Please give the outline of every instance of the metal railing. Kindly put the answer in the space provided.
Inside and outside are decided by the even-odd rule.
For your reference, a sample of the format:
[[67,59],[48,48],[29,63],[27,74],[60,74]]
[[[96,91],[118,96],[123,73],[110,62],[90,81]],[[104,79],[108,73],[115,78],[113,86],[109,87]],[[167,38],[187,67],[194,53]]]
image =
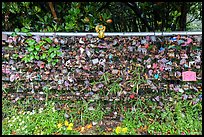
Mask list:
[[[202,31],[193,32],[181,31],[176,31],[172,32],[105,32],[105,36],[146,36],[151,35],[160,36],[164,36],[179,35],[177,34],[184,35],[202,35]],[[90,32],[29,32],[33,35],[48,36],[85,36],[87,35],[98,36],[98,33]],[[2,32],[2,34],[9,35],[10,35],[14,32]],[[22,35],[26,35],[26,33],[18,33],[16,34]]]

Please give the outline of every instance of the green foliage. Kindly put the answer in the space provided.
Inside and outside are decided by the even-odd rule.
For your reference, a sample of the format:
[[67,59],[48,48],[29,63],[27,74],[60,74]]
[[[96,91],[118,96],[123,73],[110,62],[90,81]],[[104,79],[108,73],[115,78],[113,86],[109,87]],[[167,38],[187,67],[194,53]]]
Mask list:
[[[2,104],[2,114],[3,118],[2,123],[2,135],[19,134],[30,134],[41,134],[45,135],[58,134],[65,135],[82,134],[105,134],[116,135],[115,130],[117,126],[123,127],[127,127],[127,133],[125,134],[132,135],[144,134],[159,135],[168,135],[166,134],[177,135],[185,134],[187,135],[202,134],[202,101],[200,101],[196,104],[192,105],[192,100],[183,100],[180,98],[182,94],[178,92],[174,93],[170,92],[169,94],[175,101],[170,101],[166,98],[166,94],[162,94],[161,99],[164,105],[162,108],[159,108],[157,102],[153,102],[150,98],[146,97],[142,97],[138,96],[137,99],[131,100],[128,104],[112,102],[111,104],[118,107],[113,107],[109,110],[105,109],[106,103],[99,101],[101,100],[91,102],[93,101],[78,100],[73,102],[70,100],[62,101],[64,100],[50,100],[40,101],[36,100],[31,97],[23,100],[18,100],[15,104],[4,98],[3,97]],[[107,115],[114,112],[118,112],[117,116],[123,118],[120,122],[116,119],[108,120],[106,118]],[[85,133],[83,132],[79,133],[79,130],[76,130],[77,127],[84,127],[93,122],[98,123],[89,130],[85,128]],[[69,131],[65,128],[64,124],[65,120],[74,125],[73,130]],[[113,123],[111,127],[113,130],[110,132],[104,131],[104,127],[106,129],[110,127],[102,125],[101,126],[100,122],[108,124]],[[89,110],[89,106],[93,103],[97,103],[93,110]],[[55,108],[60,104],[65,104],[64,107],[60,107],[60,110]],[[57,125],[61,122],[62,126],[60,129]],[[197,97],[202,92],[194,93]],[[48,89],[44,88],[44,91],[51,93]],[[124,109],[125,107],[129,106],[130,104],[130,108]],[[64,93],[58,92],[59,96]],[[69,116],[65,119],[65,114]],[[116,108],[120,109],[119,112]],[[179,95],[179,98],[175,97]]]
[[[187,22],[183,22],[184,26],[186,26],[190,29],[189,25],[192,25],[191,21],[198,20],[202,20],[202,3],[198,2],[174,2],[170,3],[158,2],[116,2],[59,2],[53,3],[54,7],[58,20],[54,20],[54,18],[47,2],[3,2],[2,5],[2,27],[3,31],[14,31],[15,28],[24,28],[22,31],[26,32],[27,30],[31,31],[44,32],[53,32],[60,31],[58,32],[83,31],[95,31],[95,26],[100,23],[107,26],[107,31],[151,31],[145,28],[148,26],[152,26],[155,31],[171,31],[180,30],[182,20],[181,18],[183,13],[187,16],[191,15],[191,18]],[[107,19],[112,19],[114,23],[106,23]],[[181,10],[183,5],[185,5],[185,13]],[[147,23],[144,23],[143,20],[146,20]],[[176,28],[172,27],[172,22],[175,27]]]
[[112,83],[109,87],[110,87],[108,94],[110,92],[114,94],[117,94],[118,91],[119,93],[122,89],[120,85],[117,83],[116,82]]
[[27,111],[23,110],[19,112],[16,108],[12,109],[8,106],[4,106],[4,114],[6,111],[10,111],[11,115],[10,115],[6,118],[4,120],[2,124],[3,125],[2,130],[3,128],[2,133],[8,135],[14,134],[27,135],[33,135],[31,134],[40,135],[51,135],[56,133],[61,134],[67,135],[74,134],[79,134],[78,132],[74,131],[68,131],[65,126],[58,128],[58,123],[59,123],[63,124],[65,120],[63,111],[59,111],[61,112],[55,110],[54,102],[49,101],[46,106],[45,108],[34,109],[31,111]]
[[[192,105],[189,100],[183,100],[177,99],[176,103],[173,105],[172,103],[164,101],[165,104],[164,109],[162,112],[161,110],[156,108],[156,103],[151,101],[150,99],[146,98],[143,105],[141,106],[142,101],[139,98],[138,100],[133,102],[135,106],[135,110],[128,110],[123,112],[124,114],[125,119],[123,120],[122,125],[124,125],[128,127],[129,134],[134,135],[142,132],[140,127],[144,127],[147,126],[147,129],[143,130],[143,132],[151,134],[157,134],[164,135],[168,134],[175,135],[181,135],[183,132],[187,135],[197,134],[201,134],[202,130],[202,123],[200,119],[199,121],[198,114],[198,113],[202,111],[202,101],[197,104],[193,106]],[[154,109],[150,109],[150,105],[152,108]],[[144,112],[145,110],[149,112]],[[171,93],[172,95],[175,93]],[[147,109],[143,108],[147,107]]]
[[[27,39],[25,42],[27,43],[27,47],[28,53],[21,59],[26,62],[24,63],[30,62],[34,60],[39,60],[44,61],[48,63],[54,65],[52,66],[56,65],[56,64],[59,60],[55,58],[61,56],[60,47],[61,46],[57,45],[54,47],[49,44],[52,44],[52,40],[49,38],[42,38],[42,40],[37,43],[34,39]],[[49,49],[47,49],[43,50],[42,47],[43,49],[45,45],[49,45]]]

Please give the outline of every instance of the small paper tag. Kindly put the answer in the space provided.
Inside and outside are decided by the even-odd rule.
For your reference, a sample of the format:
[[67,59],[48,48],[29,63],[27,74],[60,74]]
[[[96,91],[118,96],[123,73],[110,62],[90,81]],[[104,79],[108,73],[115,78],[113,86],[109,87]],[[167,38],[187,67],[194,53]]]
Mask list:
[[187,72],[182,72],[182,80],[185,81],[196,81],[196,72],[190,71],[185,71]]

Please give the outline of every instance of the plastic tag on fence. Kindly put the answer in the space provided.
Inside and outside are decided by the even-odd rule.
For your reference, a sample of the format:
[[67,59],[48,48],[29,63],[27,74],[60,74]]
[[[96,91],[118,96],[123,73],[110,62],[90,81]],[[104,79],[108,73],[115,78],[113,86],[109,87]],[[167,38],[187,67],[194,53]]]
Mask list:
[[185,71],[187,72],[182,72],[182,80],[185,81],[196,81],[196,72],[190,71]]

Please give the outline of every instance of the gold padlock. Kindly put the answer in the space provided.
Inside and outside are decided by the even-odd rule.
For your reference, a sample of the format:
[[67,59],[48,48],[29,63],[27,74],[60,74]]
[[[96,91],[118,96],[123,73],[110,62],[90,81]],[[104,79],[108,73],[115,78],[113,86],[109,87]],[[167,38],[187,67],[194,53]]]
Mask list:
[[106,26],[101,25],[97,25],[95,28],[95,29],[98,34],[99,39],[100,38],[104,38],[105,35],[104,34],[106,27]]

